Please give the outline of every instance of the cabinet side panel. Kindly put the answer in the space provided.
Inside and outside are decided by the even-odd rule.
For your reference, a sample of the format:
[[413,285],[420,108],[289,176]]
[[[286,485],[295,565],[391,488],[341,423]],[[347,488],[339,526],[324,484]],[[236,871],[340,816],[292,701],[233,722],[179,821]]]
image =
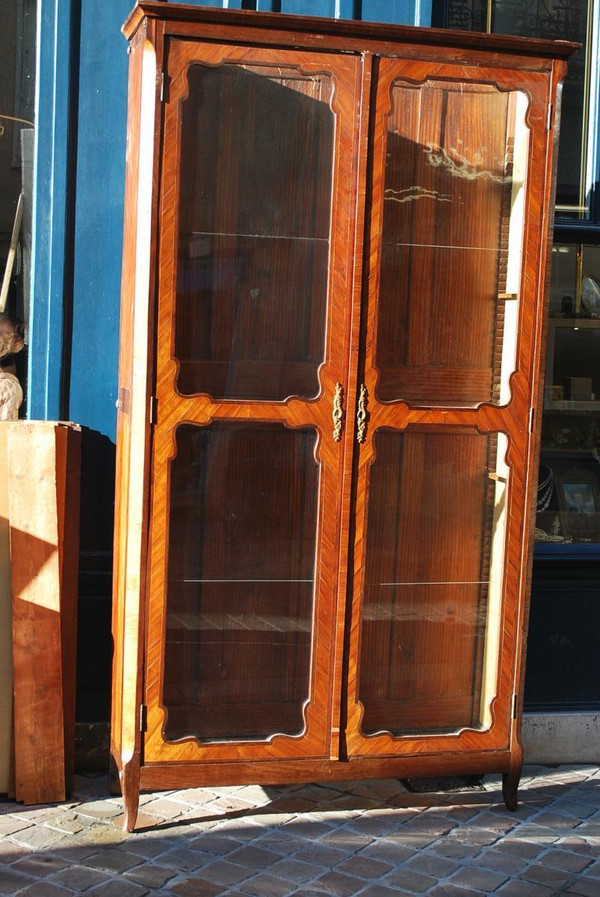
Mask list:
[[142,559],[142,522],[145,491],[145,457],[147,453],[148,359],[148,310],[150,258],[150,210],[152,199],[152,179],[155,89],[155,53],[140,30],[131,46],[128,106],[128,128],[121,314],[117,438],[113,608],[113,640],[114,644],[112,702],[112,753],[119,770],[132,758],[138,739],[136,722],[139,699],[138,664],[139,656]]
[[555,59],[549,89],[549,103],[554,106],[553,128],[548,133],[544,175],[545,179],[544,218],[542,233],[545,237],[542,246],[539,263],[539,288],[535,339],[532,362],[533,368],[532,398],[534,414],[529,456],[529,494],[526,498],[527,527],[523,528],[525,539],[521,612],[518,629],[521,644],[517,653],[517,664],[515,684],[519,710],[513,724],[513,747],[522,754],[522,713],[532,581],[534,531],[536,524],[537,490],[540,455],[545,376],[543,364],[546,348],[548,309],[552,259],[553,225],[554,207],[557,183],[560,118],[563,81],[567,72],[567,62]]

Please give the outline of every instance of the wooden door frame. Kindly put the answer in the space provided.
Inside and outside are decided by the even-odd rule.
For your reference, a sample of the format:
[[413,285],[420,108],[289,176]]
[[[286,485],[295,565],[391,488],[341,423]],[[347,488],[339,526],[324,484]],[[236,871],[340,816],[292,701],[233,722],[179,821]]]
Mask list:
[[[156,388],[158,415],[153,429],[152,494],[150,520],[145,680],[146,731],[144,737],[144,759],[149,763],[255,760],[294,758],[329,758],[336,749],[331,745],[338,730],[330,685],[342,660],[335,653],[336,623],[340,615],[336,586],[339,574],[340,517],[340,490],[344,444],[333,440],[332,410],[336,383],[341,383],[347,394],[350,329],[346,310],[352,301],[350,234],[356,215],[356,136],[353,129],[361,88],[361,57],[321,54],[169,39],[166,50],[168,98],[164,106],[164,129],[161,174],[161,231],[158,290]],[[221,64],[288,65],[304,73],[328,73],[335,83],[332,108],[335,115],[334,177],[333,181],[326,356],[319,370],[320,394],[315,400],[255,401],[214,400],[206,394],[184,395],[178,392],[173,327],[176,289],[175,274],[180,133],[180,103],[186,98],[188,66],[197,62],[212,66]],[[305,731],[299,736],[275,735],[263,740],[202,743],[193,737],[170,742],[164,739],[165,710],[161,699],[164,670],[164,634],[165,630],[168,527],[169,467],[176,452],[175,431],[181,423],[209,426],[214,421],[280,422],[290,427],[314,426],[319,436],[317,456],[322,465],[318,531],[320,564],[315,599],[310,698],[305,708]]]
[[[455,63],[439,63],[432,72],[430,64],[415,60],[383,59],[380,64],[381,78],[378,84],[378,102],[372,113],[378,142],[374,147],[370,245],[375,247],[370,259],[367,319],[363,348],[368,404],[367,437],[359,449],[356,492],[356,540],[354,548],[354,572],[355,582],[348,678],[348,727],[346,735],[349,757],[403,756],[461,751],[521,751],[514,722],[521,699],[521,654],[527,575],[532,556],[529,533],[523,525],[533,497],[532,485],[535,475],[533,411],[539,391],[540,323],[546,299],[544,274],[547,254],[547,221],[539,216],[552,182],[552,170],[544,166],[553,136],[544,116],[551,90],[550,79],[541,73],[526,72],[516,88],[512,71],[501,66],[481,67],[468,75]],[[529,97],[527,120],[530,132],[527,203],[524,219],[518,338],[515,369],[510,378],[511,398],[504,406],[484,401],[473,407],[431,406],[399,401],[382,403],[376,400],[377,376],[375,357],[380,241],[383,210],[384,168],[386,145],[385,119],[389,113],[391,84],[396,80],[417,83],[440,79],[462,80],[466,78],[496,86],[501,90],[523,90]],[[498,651],[497,693],[492,706],[492,725],[482,730],[468,728],[445,734],[394,736],[386,732],[365,736],[361,731],[363,709],[358,697],[358,667],[364,568],[369,467],[373,459],[372,437],[382,427],[408,433],[416,427],[457,427],[484,433],[504,432],[508,439],[507,462],[511,471],[508,495],[505,571],[501,616],[497,624],[502,635]]]

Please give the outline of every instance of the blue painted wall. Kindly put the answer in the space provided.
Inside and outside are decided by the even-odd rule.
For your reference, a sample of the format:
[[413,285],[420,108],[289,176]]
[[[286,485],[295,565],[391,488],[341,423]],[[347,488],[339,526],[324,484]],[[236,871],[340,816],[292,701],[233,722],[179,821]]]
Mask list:
[[116,415],[115,405],[116,397],[126,134],[127,78],[127,46],[120,27],[131,7],[131,0],[112,0],[100,3],[95,0],[82,0],[79,34],[77,137],[73,242],[73,281],[70,341],[71,357],[65,385],[68,416],[79,423],[114,438]]
[[32,233],[32,295],[30,312],[28,413],[31,418],[54,419],[61,417],[61,378],[63,367],[63,309],[67,260],[70,152],[69,131],[72,103],[72,86],[73,20],[70,0],[40,0],[38,14],[36,105],[36,136],[34,156],[34,189]]
[[[132,5],[131,0],[40,0],[38,79],[39,90],[34,239],[34,294],[30,329],[29,416],[33,418],[69,418],[115,441],[119,311],[126,127],[127,67],[126,43],[119,30]],[[428,25],[431,17],[431,0],[257,0],[259,10]],[[212,0],[211,5],[249,6],[244,0]]]

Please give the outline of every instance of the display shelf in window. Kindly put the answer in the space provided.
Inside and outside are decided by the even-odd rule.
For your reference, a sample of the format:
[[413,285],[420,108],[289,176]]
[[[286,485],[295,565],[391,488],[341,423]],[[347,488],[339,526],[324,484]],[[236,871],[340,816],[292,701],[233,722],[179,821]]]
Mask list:
[[[596,498],[600,492],[600,416],[586,411],[568,411],[552,409],[544,414],[541,442],[541,453],[537,497],[536,543],[547,543],[547,551],[569,544],[600,543],[600,507]],[[580,493],[580,507],[572,500]]]
[[588,412],[600,412],[600,319],[583,317],[551,318],[548,327],[546,382],[544,406],[546,410]]

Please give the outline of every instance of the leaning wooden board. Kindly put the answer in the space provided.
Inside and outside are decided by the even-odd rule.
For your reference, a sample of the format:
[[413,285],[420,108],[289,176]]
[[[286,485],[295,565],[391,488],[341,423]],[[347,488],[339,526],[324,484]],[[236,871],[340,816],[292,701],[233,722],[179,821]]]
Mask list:
[[14,797],[27,804],[63,801],[69,791],[73,765],[75,687],[75,664],[79,512],[80,428],[72,424],[21,421],[10,425],[8,443],[9,515],[13,604],[14,746]]

